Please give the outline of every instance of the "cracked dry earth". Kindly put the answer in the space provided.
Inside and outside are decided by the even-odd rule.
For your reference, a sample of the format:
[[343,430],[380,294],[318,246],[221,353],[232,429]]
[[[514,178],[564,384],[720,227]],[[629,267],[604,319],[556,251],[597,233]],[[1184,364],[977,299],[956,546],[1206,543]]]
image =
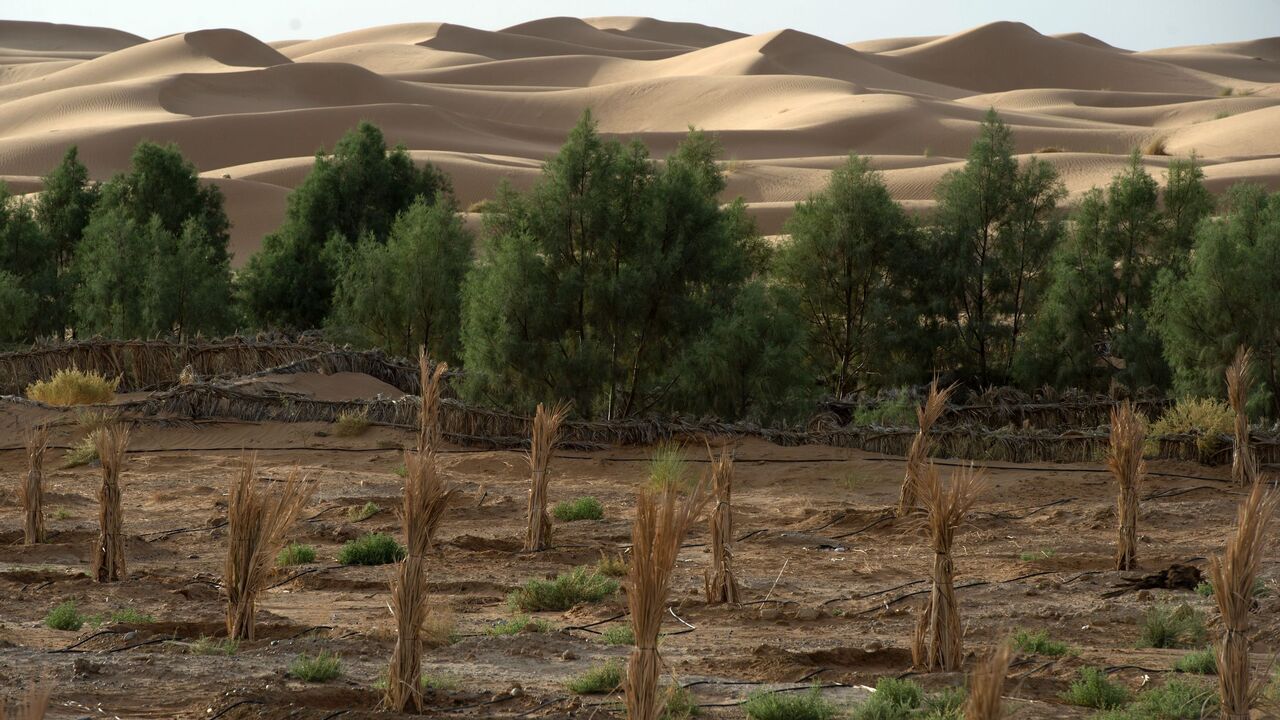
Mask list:
[[[368,531],[398,532],[400,446],[413,441],[409,432],[377,426],[358,438],[335,438],[326,424],[178,423],[142,422],[135,429],[122,482],[129,577],[119,584],[95,585],[87,576],[89,549],[96,536],[96,467],[55,470],[65,449],[50,450],[46,490],[51,538],[44,546],[22,547],[16,484],[26,458],[17,446],[23,426],[51,418],[27,407],[0,411],[0,651],[0,687],[10,694],[41,678],[53,683],[52,718],[381,718],[376,687],[393,647],[387,589],[392,567],[341,567],[334,561],[341,543]],[[742,717],[738,703],[753,689],[822,686],[835,702],[852,705],[881,677],[910,674],[910,637],[931,558],[917,533],[884,515],[896,500],[902,460],[828,447],[784,448],[751,439],[737,445],[735,560],[746,603],[737,607],[708,607],[702,598],[706,524],[695,527],[676,569],[661,651],[672,677],[686,684],[710,717]],[[571,697],[564,682],[610,658],[624,658],[628,648],[604,645],[598,634],[624,610],[621,598],[540,615],[556,630],[495,638],[484,631],[511,614],[504,597],[522,582],[598,561],[628,544],[634,491],[645,479],[647,448],[564,452],[552,465],[551,502],[586,495],[602,500],[605,520],[556,524],[550,552],[522,553],[528,469],[521,453],[451,447],[442,464],[460,492],[442,524],[431,582],[437,615],[454,620],[454,641],[429,648],[423,665],[440,686],[429,693],[430,713],[445,717],[622,717],[618,696]],[[1164,681],[1181,650],[1138,649],[1139,620],[1154,603],[1187,603],[1204,610],[1214,631],[1212,602],[1189,591],[1152,590],[1104,600],[1101,595],[1124,576],[1111,570],[1115,521],[1112,482],[1100,466],[1000,466],[988,470],[992,486],[956,539],[956,568],[969,664],[1016,629],[1044,630],[1076,651],[1062,658],[1017,654],[1006,689],[1019,718],[1083,718],[1091,712],[1064,704],[1060,696],[1082,666],[1108,667],[1129,688]],[[227,489],[244,449],[258,451],[260,473],[277,478],[298,464],[320,483],[291,538],[317,546],[317,563],[283,572],[258,607],[259,638],[230,655],[193,655],[191,642],[223,631],[222,570]],[[1186,561],[1204,568],[1226,539],[1240,494],[1225,481],[1226,469],[1155,461],[1141,508],[1139,561],[1144,572]],[[154,617],[154,623],[87,625],[79,632],[51,630],[41,622],[51,607],[70,599],[88,616],[133,609]],[[304,684],[285,673],[294,656],[325,650],[341,655],[343,676],[323,684]],[[1275,652],[1277,596],[1262,597],[1255,619],[1259,668]],[[962,674],[911,675],[931,691],[965,682]],[[85,432],[68,420],[54,430],[53,447],[70,447]],[[347,511],[371,501],[384,510],[358,523]],[[1278,576],[1272,539],[1261,574],[1272,584]],[[695,471],[705,470],[702,452],[689,450]]]

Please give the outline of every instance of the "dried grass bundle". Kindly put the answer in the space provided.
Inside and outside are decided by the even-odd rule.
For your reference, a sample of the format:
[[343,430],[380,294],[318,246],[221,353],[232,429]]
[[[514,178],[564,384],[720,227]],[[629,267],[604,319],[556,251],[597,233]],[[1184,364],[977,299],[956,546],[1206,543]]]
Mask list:
[[549,412],[539,402],[534,419],[528,461],[531,471],[531,482],[527,518],[528,526],[524,548],[526,552],[540,551],[549,547],[551,536],[551,520],[547,511],[549,478],[548,469],[560,436],[560,428],[569,411],[569,404],[559,403]]
[[281,490],[273,493],[258,484],[255,474],[256,456],[248,456],[243,461],[239,472],[232,478],[228,506],[228,550],[224,566],[224,582],[227,592],[227,610],[226,621],[228,638],[233,641],[254,639],[256,600],[270,577],[276,556],[284,545],[286,534],[312,495],[314,487],[297,467],[290,472]]
[[716,503],[710,515],[709,525],[710,541],[712,552],[712,566],[705,578],[705,592],[708,603],[739,603],[739,589],[732,567],[732,550],[733,530],[731,497],[734,471],[733,456],[728,451],[722,450],[720,455],[711,457],[711,483]]
[[1232,459],[1232,479],[1239,485],[1243,485],[1255,475],[1256,465],[1250,446],[1249,425],[1246,406],[1250,387],[1251,361],[1251,352],[1243,346],[1239,349],[1233,362],[1226,371],[1226,379],[1229,402],[1234,414],[1234,443]]
[[969,684],[968,696],[964,706],[963,716],[964,720],[999,720],[1003,717],[1002,698],[1004,685],[1011,657],[1011,644],[1005,641],[991,653],[988,659],[972,672]]
[[91,560],[91,573],[96,582],[114,582],[123,579],[126,573],[123,527],[123,514],[119,481],[131,432],[127,426],[113,423],[100,428],[92,434],[102,471],[102,483],[99,490],[99,539]]
[[443,387],[443,378],[448,368],[447,364],[440,362],[435,365],[434,370],[430,367],[425,347],[422,347],[419,354],[419,374],[421,401],[419,423],[418,452],[436,451],[442,446],[443,434],[440,418],[441,394]]
[[52,690],[47,684],[39,684],[31,687],[26,694],[24,700],[11,711],[4,702],[0,701],[0,720],[44,720],[49,708]]
[[962,626],[954,590],[954,567],[951,553],[956,531],[986,486],[982,473],[972,467],[964,468],[955,473],[949,483],[943,484],[935,464],[928,462],[920,476],[919,498],[924,510],[921,522],[934,553],[931,590],[928,601],[917,622],[913,646],[913,662],[916,667],[926,670],[937,668],[947,671],[959,670],[962,659]]
[[391,609],[396,625],[397,637],[389,667],[385,703],[390,709],[401,712],[422,710],[421,673],[421,659],[425,638],[424,628],[430,609],[427,580],[427,555],[431,548],[445,510],[454,492],[438,469],[434,451],[419,453],[406,453],[406,480],[401,514],[406,536],[407,555],[399,564],[391,588]]
[[668,594],[670,579],[679,551],[689,527],[709,501],[702,481],[687,495],[682,495],[678,483],[655,483],[639,491],[632,533],[632,557],[624,587],[635,640],[623,682],[628,719],[633,720],[657,720],[665,704],[657,686],[661,671],[661,660],[657,650],[658,637]]
[[1118,488],[1117,510],[1119,522],[1118,548],[1116,558],[1116,569],[1124,571],[1133,570],[1136,566],[1137,535],[1136,530],[1139,506],[1139,488],[1145,474],[1145,461],[1143,456],[1146,431],[1144,420],[1135,413],[1129,401],[1125,400],[1111,411],[1110,447],[1107,464],[1116,480]]
[[1253,605],[1255,582],[1265,548],[1266,538],[1275,515],[1280,498],[1275,492],[1267,490],[1261,479],[1255,477],[1250,495],[1239,505],[1236,531],[1227,544],[1225,556],[1211,558],[1210,569],[1215,598],[1222,620],[1222,634],[1216,646],[1218,680],[1223,717],[1229,720],[1248,720],[1251,706],[1265,685],[1265,677],[1254,683],[1251,678],[1249,655],[1250,610]]
[[43,468],[44,456],[48,445],[49,433],[48,426],[39,425],[29,430],[25,437],[25,447],[28,463],[28,471],[25,482],[20,485],[19,494],[24,516],[24,543],[28,545],[38,544],[45,541],[45,533],[43,503]]
[[956,387],[954,384],[940,390],[936,379],[931,383],[925,404],[917,409],[919,429],[912,442],[906,458],[906,468],[897,512],[899,517],[906,517],[918,508],[921,480],[921,475],[928,461],[930,446],[929,432],[946,408],[948,402]]

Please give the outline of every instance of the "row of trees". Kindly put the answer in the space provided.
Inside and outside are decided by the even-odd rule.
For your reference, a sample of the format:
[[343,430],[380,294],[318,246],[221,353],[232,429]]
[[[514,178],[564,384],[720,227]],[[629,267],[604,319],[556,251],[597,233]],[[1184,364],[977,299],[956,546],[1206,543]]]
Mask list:
[[604,139],[587,113],[527,193],[503,185],[486,208],[482,243],[464,228],[447,177],[430,165],[416,166],[403,148],[389,149],[379,129],[364,123],[337,142],[290,197],[285,221],[233,281],[221,198],[172,147],[140,144],[129,171],[96,186],[71,150],[34,203],[0,195],[0,340],[16,341],[63,332],[125,336],[224,331],[232,327],[324,328],[337,339],[410,356],[420,343],[466,369],[465,394],[485,403],[524,409],[544,400],[569,398],[584,416],[623,417],[670,411],[767,418],[799,414],[816,395],[845,395],[923,382],[938,372],[976,388],[1005,383],[1105,388],[1113,383],[1215,395],[1230,355],[1240,343],[1255,347],[1265,375],[1254,407],[1279,417],[1273,396],[1280,337],[1268,294],[1280,284],[1280,198],[1252,185],[1237,185],[1216,208],[1194,158],[1170,161],[1163,189],[1137,157],[1106,188],[1091,190],[1070,212],[1062,206],[1066,192],[1053,167],[1042,160],[1016,161],[1011,129],[989,112],[963,167],[946,175],[936,189],[937,211],[924,222],[904,212],[866,160],[854,157],[834,172],[827,188],[798,205],[780,245],[762,241],[740,202],[720,204],[725,182],[714,139],[694,130],[664,162],[654,162],[643,145]]

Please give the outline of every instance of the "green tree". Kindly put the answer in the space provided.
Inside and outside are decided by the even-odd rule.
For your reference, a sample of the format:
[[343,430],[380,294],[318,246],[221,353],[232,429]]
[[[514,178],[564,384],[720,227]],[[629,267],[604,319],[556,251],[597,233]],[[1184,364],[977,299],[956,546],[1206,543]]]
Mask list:
[[1254,349],[1259,384],[1253,404],[1264,406],[1266,415],[1280,419],[1280,395],[1276,393],[1280,370],[1280,310],[1274,301],[1275,288],[1280,287],[1280,193],[1268,195],[1261,186],[1241,182],[1229,189],[1222,199],[1223,216],[1200,223],[1185,277],[1168,270],[1160,277],[1151,314],[1152,323],[1162,339],[1165,355],[1174,371],[1174,386],[1180,393],[1199,396],[1221,395],[1224,388],[1224,370],[1241,344]]
[[12,195],[4,184],[0,182],[0,274],[3,274],[3,305],[11,310],[12,315],[0,319],[0,341],[13,342],[29,340],[37,336],[56,332],[57,326],[53,315],[57,293],[57,277],[53,254],[48,238],[41,230],[35,219],[32,204]]
[[890,350],[895,321],[905,300],[902,294],[901,260],[914,243],[915,228],[866,159],[853,157],[833,172],[827,188],[798,205],[786,228],[791,237],[774,259],[776,276],[795,294],[797,313],[808,327],[806,353],[812,366],[834,396],[841,397],[880,382],[891,367]]
[[1165,188],[1162,194],[1164,219],[1161,238],[1156,249],[1162,265],[1175,265],[1179,268],[1184,268],[1194,242],[1195,232],[1201,221],[1212,214],[1215,204],[1213,196],[1204,185],[1204,173],[1195,155],[1189,158],[1181,158],[1171,161],[1167,171]]
[[1007,380],[1027,318],[1035,304],[1044,281],[1044,270],[1061,228],[1055,210],[1066,192],[1051,165],[1033,158],[1019,170],[1011,131],[992,110],[988,112],[963,169],[946,174],[936,190],[938,209],[934,238],[936,245],[938,291],[947,298],[946,310],[953,367],[982,386]]
[[78,281],[71,300],[77,332],[82,335],[100,335],[125,338],[142,337],[149,334],[143,319],[143,305],[144,287],[152,261],[152,249],[166,232],[158,217],[144,223],[137,222],[126,209],[118,206],[100,206],[94,212],[73,260],[73,271]]
[[[355,245],[366,236],[385,243],[396,216],[420,196],[430,205],[451,196],[449,179],[432,165],[417,168],[402,145],[389,151],[381,131],[372,124],[362,123],[339,140],[331,154],[318,152],[311,173],[289,197],[285,220],[280,229],[265,238],[262,249],[249,260],[241,281],[245,303],[253,320],[262,325],[275,325],[303,329],[319,327],[330,313],[333,294],[341,268],[337,259],[348,256],[338,249]],[[339,244],[324,248],[335,237]]]
[[99,190],[97,184],[90,181],[87,168],[79,161],[77,148],[73,146],[68,149],[59,165],[43,178],[43,188],[36,202],[35,214],[41,230],[52,245],[56,260],[57,286],[51,323],[56,328],[65,328],[71,325],[70,300],[74,287],[74,279],[70,271],[73,257],[98,198]]
[[421,197],[395,220],[385,245],[366,234],[346,259],[334,298],[334,315],[331,323],[339,333],[351,333],[359,343],[379,346],[390,352],[413,356],[420,345],[425,345],[435,357],[456,362],[460,354],[461,284],[470,266],[473,240],[451,203],[429,204]]
[[28,339],[31,320],[35,317],[37,310],[36,298],[25,286],[20,277],[6,270],[0,270],[0,342],[9,343]]
[[171,331],[186,337],[197,333],[216,334],[229,330],[233,324],[230,262],[225,253],[219,254],[213,248],[217,245],[208,238],[207,229],[194,216],[185,222],[180,233],[175,235],[164,229],[149,236],[154,245],[146,250],[151,254],[142,300],[142,320],[147,331],[153,333]]

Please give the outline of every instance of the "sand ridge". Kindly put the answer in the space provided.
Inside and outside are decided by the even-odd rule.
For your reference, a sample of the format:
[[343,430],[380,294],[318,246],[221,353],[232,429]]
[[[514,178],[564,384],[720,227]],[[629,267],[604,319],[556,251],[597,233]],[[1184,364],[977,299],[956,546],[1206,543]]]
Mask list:
[[[715,132],[723,147],[728,181],[725,200],[741,194],[764,234],[779,234],[794,202],[823,187],[829,171],[851,152],[870,156],[896,196],[915,212],[931,208],[933,188],[945,172],[959,166],[986,110],[994,107],[1014,129],[1019,155],[1044,157],[1058,168],[1073,197],[1108,181],[1133,148],[1162,146],[1171,155],[1197,154],[1215,191],[1241,178],[1280,188],[1280,37],[1137,52],[1117,47],[1084,31],[1047,36],[1022,23],[998,22],[947,35],[862,40],[846,44],[789,29],[750,35],[727,28],[638,17],[551,17],[492,31],[433,21],[380,26],[320,38],[260,39],[232,29],[203,29],[149,40],[113,29],[0,21],[0,174],[17,192],[32,193],[70,144],[76,144],[93,177],[103,180],[126,167],[133,147],[142,139],[177,143],[208,181],[219,184],[227,198],[236,264],[241,265],[282,218],[288,193],[302,181],[317,152],[363,119],[380,124],[391,143],[404,143],[416,160],[437,162],[451,174],[463,208],[490,196],[502,178],[526,188],[585,108],[592,109],[606,135],[644,141],[658,158],[671,151],[691,125]],[[1159,180],[1170,155],[1146,155],[1142,160]]]

